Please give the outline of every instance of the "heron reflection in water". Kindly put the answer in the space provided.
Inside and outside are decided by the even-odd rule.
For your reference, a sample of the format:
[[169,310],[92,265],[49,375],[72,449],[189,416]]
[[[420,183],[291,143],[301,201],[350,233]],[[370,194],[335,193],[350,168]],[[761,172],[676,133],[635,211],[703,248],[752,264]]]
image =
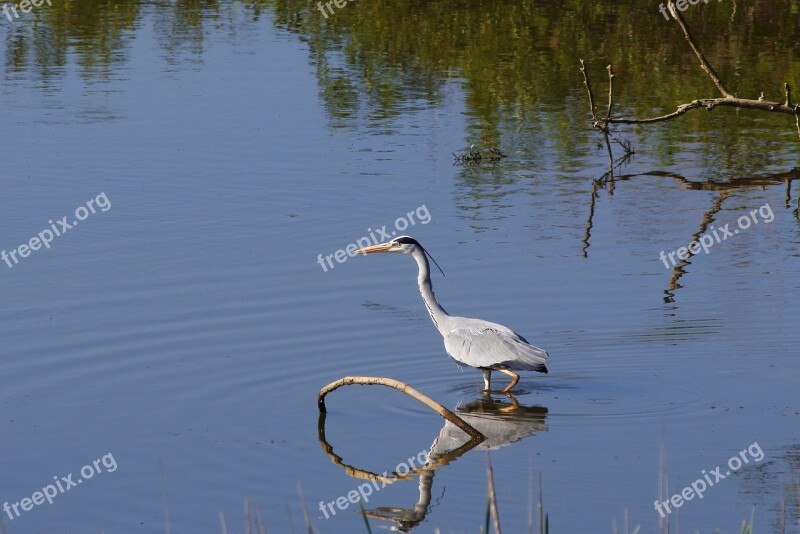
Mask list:
[[423,300],[435,326],[443,336],[446,351],[458,364],[480,369],[483,373],[484,391],[490,392],[491,371],[499,371],[511,377],[513,381],[502,391],[506,393],[518,383],[520,377],[515,371],[535,371],[548,373],[545,363],[548,357],[548,352],[528,343],[526,339],[505,326],[483,320],[449,315],[439,303],[433,293],[428,259],[430,255],[414,237],[400,236],[384,243],[358,249],[356,253],[368,254],[373,253],[398,253],[411,255],[418,265],[418,284]]

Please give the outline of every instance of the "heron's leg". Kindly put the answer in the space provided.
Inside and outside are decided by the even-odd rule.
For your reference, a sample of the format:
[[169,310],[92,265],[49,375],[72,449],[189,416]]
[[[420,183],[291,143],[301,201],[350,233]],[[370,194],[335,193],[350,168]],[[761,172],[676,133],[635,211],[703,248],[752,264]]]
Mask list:
[[482,369],[484,384],[484,391],[486,392],[490,392],[491,369]]
[[519,382],[520,376],[512,371],[505,369],[499,369],[499,371],[512,377],[512,381],[507,387],[503,389],[503,393],[508,393],[511,388],[512,388]]

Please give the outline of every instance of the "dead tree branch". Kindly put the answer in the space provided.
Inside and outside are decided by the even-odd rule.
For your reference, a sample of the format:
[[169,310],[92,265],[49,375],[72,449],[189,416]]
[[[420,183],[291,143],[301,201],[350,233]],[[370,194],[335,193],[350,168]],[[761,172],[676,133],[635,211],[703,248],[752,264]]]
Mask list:
[[624,148],[625,156],[620,160],[627,160],[633,152],[630,142],[622,141],[613,136],[608,127],[611,117],[613,102],[613,80],[615,76],[611,65],[607,66],[609,81],[608,106],[606,116],[602,119],[597,116],[593,93],[589,76],[586,70],[584,61],[580,59],[582,73],[590,104],[590,110],[594,127],[600,130],[603,134],[609,160],[609,169],[601,178],[602,181],[608,177],[613,183],[614,177],[614,169],[622,162],[619,161],[615,163],[611,146],[611,139]]
[[706,73],[722,95],[722,97],[696,99],[688,103],[680,104],[675,111],[664,115],[644,119],[612,117],[611,112],[613,100],[613,74],[609,65],[609,103],[607,116],[603,118],[598,118],[595,111],[593,96],[583,60],[580,61],[585,84],[589,92],[590,104],[594,126],[602,131],[606,137],[612,135],[609,129],[610,124],[649,124],[674,119],[693,109],[702,108],[709,110],[719,107],[731,107],[755,110],[774,113],[780,113],[794,116],[799,138],[800,136],[800,105],[791,103],[791,89],[788,83],[784,84],[785,101],[783,103],[765,100],[763,95],[757,99],[738,98],[728,91],[696,42],[685,20],[672,1],[668,1],[668,6],[670,14],[682,31],[687,42],[700,62],[700,66]]
[[668,8],[672,17],[677,23],[683,32],[685,37],[693,51],[700,61],[701,67],[708,75],[725,98],[735,98],[724,86],[713,68],[708,62],[703,53],[695,42],[687,26],[683,17],[678,10],[673,1],[668,1]]
[[381,385],[393,388],[419,401],[465,432],[472,438],[486,440],[483,435],[461,418],[437,402],[406,384],[395,379],[380,377],[348,376],[331,383],[321,389],[318,395],[318,407],[321,412],[326,412],[325,398],[329,393],[340,387],[350,385]]
[[710,98],[698,99],[688,103],[679,105],[674,112],[661,116],[644,119],[618,118],[611,118],[606,121],[610,124],[643,124],[659,122],[672,119],[681,115],[692,109],[701,108],[705,108],[711,110],[716,107],[721,106],[750,109],[754,109],[767,112],[775,112],[793,115],[797,117],[800,112],[797,105],[792,106],[764,100],[760,100],[744,99],[732,97],[728,98]]

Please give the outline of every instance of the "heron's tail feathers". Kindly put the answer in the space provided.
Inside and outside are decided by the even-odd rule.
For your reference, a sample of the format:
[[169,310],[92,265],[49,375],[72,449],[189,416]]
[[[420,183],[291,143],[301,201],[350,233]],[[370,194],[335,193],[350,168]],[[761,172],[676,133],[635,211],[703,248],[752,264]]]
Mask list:
[[535,371],[543,373],[549,373],[545,363],[549,355],[545,350],[532,345],[522,345],[518,351],[518,355],[513,367],[514,369]]

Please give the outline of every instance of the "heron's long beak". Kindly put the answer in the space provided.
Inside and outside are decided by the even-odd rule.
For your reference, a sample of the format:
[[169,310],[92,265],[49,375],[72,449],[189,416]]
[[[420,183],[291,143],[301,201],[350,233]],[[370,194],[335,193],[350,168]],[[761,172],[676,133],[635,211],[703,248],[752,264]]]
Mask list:
[[355,254],[365,254],[383,252],[388,252],[391,248],[391,243],[383,243],[358,249]]

